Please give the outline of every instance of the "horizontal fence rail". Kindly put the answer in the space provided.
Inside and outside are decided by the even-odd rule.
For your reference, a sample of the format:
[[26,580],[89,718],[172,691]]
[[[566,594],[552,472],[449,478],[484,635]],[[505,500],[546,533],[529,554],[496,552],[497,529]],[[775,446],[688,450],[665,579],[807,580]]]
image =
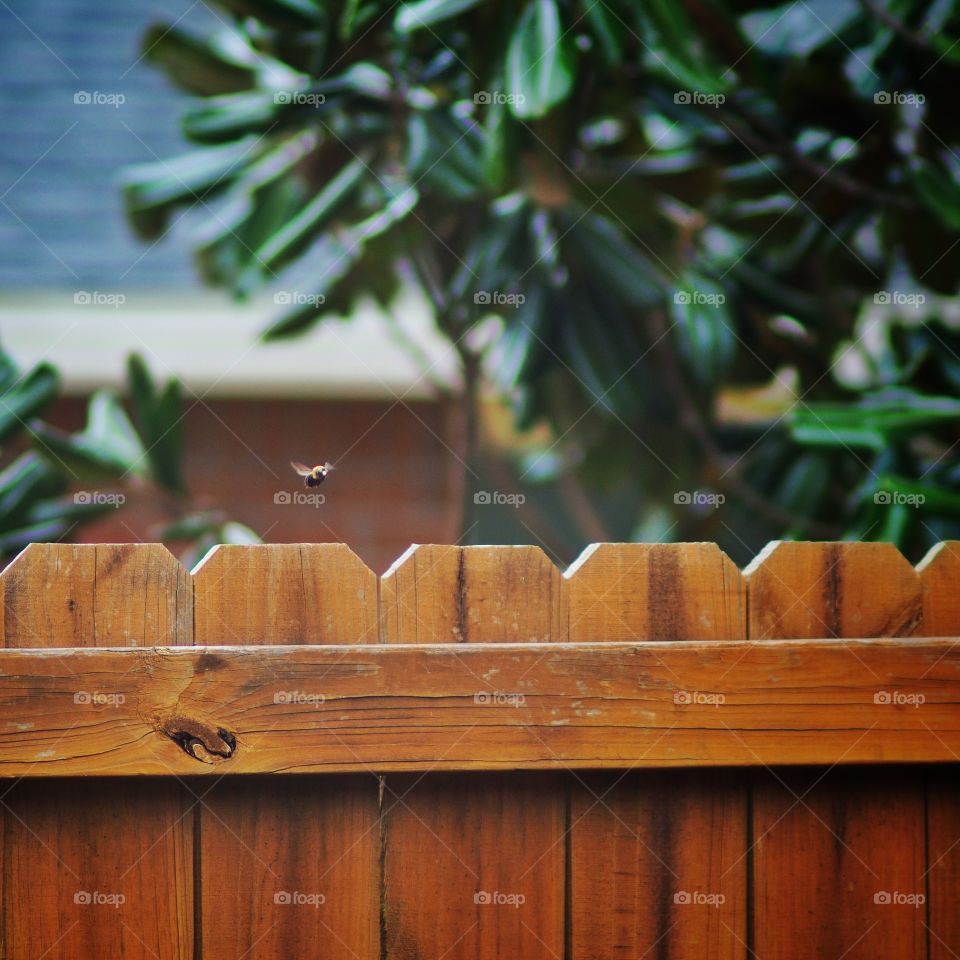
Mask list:
[[856,641],[818,640],[742,643],[667,642],[663,643],[226,647],[0,651],[0,728],[9,731],[0,741],[0,776],[230,773],[400,772],[410,770],[554,769],[954,760],[960,744],[960,643],[953,639],[884,639]]
[[742,571],[713,544],[594,544],[564,572],[535,547],[414,546],[380,578],[342,544],[217,547],[191,572],[159,545],[31,545],[0,574],[0,810],[2,814],[0,960],[122,956],[127,960],[254,960],[321,955],[327,960],[639,960],[790,960],[800,956],[862,960],[947,960],[960,954],[960,767],[960,543],[940,543],[916,568],[888,543],[772,543]]

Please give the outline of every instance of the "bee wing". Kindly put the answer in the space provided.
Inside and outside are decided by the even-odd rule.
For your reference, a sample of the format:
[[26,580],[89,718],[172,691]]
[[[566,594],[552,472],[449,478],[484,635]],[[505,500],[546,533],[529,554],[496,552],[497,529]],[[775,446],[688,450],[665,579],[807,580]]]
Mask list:
[[304,477],[308,476],[312,473],[312,469],[297,461],[291,461],[290,464],[297,474]]
[[335,468],[334,464],[333,464],[328,461],[326,462],[325,462],[324,466],[327,471],[331,471],[335,469]]

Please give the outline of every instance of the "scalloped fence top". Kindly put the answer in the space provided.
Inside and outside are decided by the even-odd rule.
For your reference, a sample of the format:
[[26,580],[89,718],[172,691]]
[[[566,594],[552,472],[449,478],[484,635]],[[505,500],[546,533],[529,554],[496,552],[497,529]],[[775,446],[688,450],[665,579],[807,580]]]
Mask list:
[[132,646],[203,644],[562,642],[645,640],[720,640],[818,637],[933,636],[954,632],[960,615],[960,591],[954,589],[960,569],[960,542],[938,543],[914,569],[891,543],[778,542],[769,544],[742,572],[714,543],[666,544],[593,544],[562,574],[538,546],[412,546],[379,578],[344,544],[217,546],[190,573],[160,544],[30,545],[0,575],[3,586],[3,638],[5,646]]

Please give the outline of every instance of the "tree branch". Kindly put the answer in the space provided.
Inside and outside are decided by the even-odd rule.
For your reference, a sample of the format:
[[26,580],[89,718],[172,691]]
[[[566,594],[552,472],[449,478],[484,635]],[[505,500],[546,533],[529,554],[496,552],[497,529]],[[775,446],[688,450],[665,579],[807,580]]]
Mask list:
[[752,486],[737,475],[735,468],[725,467],[725,459],[688,389],[670,340],[662,312],[653,310],[652,315],[659,339],[658,348],[663,360],[662,370],[668,387],[679,408],[681,425],[694,436],[704,451],[711,466],[719,472],[723,470],[722,486],[751,509],[772,522],[786,528],[797,526],[811,534],[830,540],[839,538],[839,531],[832,526],[811,518],[799,517],[771,502]]

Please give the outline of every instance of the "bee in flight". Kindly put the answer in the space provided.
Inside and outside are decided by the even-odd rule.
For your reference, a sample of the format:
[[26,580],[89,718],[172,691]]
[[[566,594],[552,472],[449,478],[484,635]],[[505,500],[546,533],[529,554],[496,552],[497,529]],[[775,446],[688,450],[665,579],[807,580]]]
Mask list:
[[304,478],[305,487],[315,487],[320,485],[326,478],[329,472],[334,469],[334,465],[329,462],[312,467],[308,467],[301,463],[296,461],[291,461],[291,465],[298,475]]

